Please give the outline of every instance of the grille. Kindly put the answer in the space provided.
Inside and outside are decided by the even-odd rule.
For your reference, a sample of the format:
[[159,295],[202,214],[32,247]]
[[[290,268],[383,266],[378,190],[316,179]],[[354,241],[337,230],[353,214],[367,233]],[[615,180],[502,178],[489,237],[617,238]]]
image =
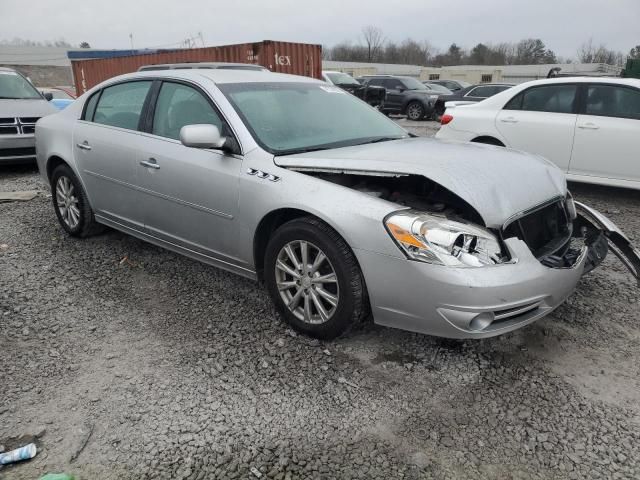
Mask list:
[[0,120],[0,135],[18,135],[22,134],[26,135],[35,133],[35,124],[39,119],[41,117],[2,117]]
[[526,214],[506,226],[503,231],[503,239],[517,237],[526,243],[536,258],[540,259],[549,255],[556,254],[568,246],[573,230],[572,225],[566,212],[564,201],[558,200]]
[[35,147],[24,147],[22,148],[10,148],[0,149],[0,158],[7,157],[36,156],[36,151]]

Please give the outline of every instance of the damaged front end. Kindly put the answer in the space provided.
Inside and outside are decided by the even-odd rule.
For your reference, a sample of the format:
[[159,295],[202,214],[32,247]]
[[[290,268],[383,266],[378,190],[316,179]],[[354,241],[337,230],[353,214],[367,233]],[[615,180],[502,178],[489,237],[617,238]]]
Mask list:
[[432,242],[426,250],[413,241],[425,235],[410,235],[414,239],[408,243],[397,239],[399,235],[419,223],[421,212],[435,219],[447,219],[454,226],[467,225],[462,230],[472,231],[472,226],[484,227],[485,223],[481,215],[474,207],[459,196],[424,176],[404,173],[379,172],[310,167],[289,167],[294,170],[397,204],[408,209],[399,211],[395,218],[385,220],[387,228],[394,227],[389,231],[408,257],[413,258],[417,252],[436,253],[439,247],[443,247],[458,260],[464,260],[463,256],[472,262],[441,261],[442,259],[420,258],[431,263],[473,265],[477,262],[464,253],[471,253],[478,257],[487,256],[479,262],[484,265],[518,262],[517,258],[510,258],[505,241],[516,238],[524,242],[534,257],[544,266],[555,269],[571,269],[580,264],[584,264],[583,275],[593,270],[603,261],[610,250],[617,256],[637,280],[640,270],[640,253],[632,247],[628,239],[615,224],[594,209],[573,200],[570,194],[559,196],[511,217],[500,227],[485,230],[495,235],[502,247],[501,252],[493,245],[489,252],[479,246],[489,242],[482,234],[454,235],[455,227],[443,232],[442,225],[426,229],[435,235],[455,237],[455,242]]
[[516,237],[525,242],[535,257],[544,265],[550,268],[571,268],[586,256],[583,275],[595,269],[606,257],[609,250],[613,251],[638,281],[640,268],[640,253],[632,247],[629,240],[614,223],[594,209],[575,201],[569,194],[566,199],[560,198],[554,199],[508,220],[502,230],[503,239]]

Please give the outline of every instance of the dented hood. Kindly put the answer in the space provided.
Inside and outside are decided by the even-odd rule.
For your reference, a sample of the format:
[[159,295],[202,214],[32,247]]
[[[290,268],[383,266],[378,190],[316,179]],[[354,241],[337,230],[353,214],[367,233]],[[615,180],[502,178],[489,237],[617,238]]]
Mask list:
[[378,174],[408,174],[421,175],[439,184],[463,199],[476,209],[488,227],[500,227],[512,216],[530,209],[550,199],[566,195],[566,181],[563,172],[554,165],[540,157],[504,148],[478,144],[462,144],[421,137],[349,147],[276,157],[275,161],[278,166],[302,171],[310,169]]

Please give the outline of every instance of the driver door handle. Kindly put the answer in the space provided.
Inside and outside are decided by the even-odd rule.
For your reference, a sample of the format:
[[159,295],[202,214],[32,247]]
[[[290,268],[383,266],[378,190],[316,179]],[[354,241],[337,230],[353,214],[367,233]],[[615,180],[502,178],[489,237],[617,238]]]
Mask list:
[[89,145],[87,141],[82,142],[84,143],[77,143],[76,146],[80,149],[89,151],[92,147]]
[[140,165],[141,165],[147,168],[160,169],[160,164],[159,166],[155,158],[150,158],[146,161],[140,161]]
[[501,119],[501,122],[506,123],[518,123],[518,120],[514,117],[507,117]]
[[582,124],[578,125],[578,128],[583,129],[590,129],[595,130],[599,129],[599,126],[591,122],[589,122]]

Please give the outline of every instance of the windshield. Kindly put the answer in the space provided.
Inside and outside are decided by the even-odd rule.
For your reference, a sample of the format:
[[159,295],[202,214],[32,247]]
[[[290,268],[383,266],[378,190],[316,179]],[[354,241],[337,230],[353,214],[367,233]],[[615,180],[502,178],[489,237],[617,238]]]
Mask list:
[[0,99],[42,99],[42,97],[32,84],[26,80],[23,76],[15,72],[9,71],[0,71]]
[[347,74],[339,72],[333,73],[325,73],[333,83],[337,85],[345,84],[349,84],[360,85],[354,78]]
[[395,123],[365,103],[338,87],[318,83],[267,82],[263,83],[219,84],[218,86],[239,114],[257,142],[269,152],[279,155],[348,146],[407,137],[407,133]]
[[424,84],[417,80],[411,77],[402,77],[402,81],[406,88],[410,90],[427,90],[427,88]]

